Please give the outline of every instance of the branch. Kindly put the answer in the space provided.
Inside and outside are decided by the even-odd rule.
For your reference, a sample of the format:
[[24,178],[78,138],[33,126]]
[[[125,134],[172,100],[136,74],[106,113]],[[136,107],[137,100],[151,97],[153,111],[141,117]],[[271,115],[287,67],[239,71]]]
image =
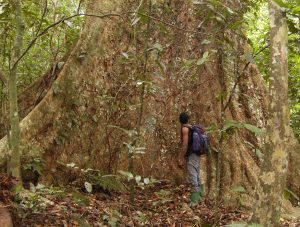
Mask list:
[[83,0],[79,0],[78,6],[77,9],[77,13],[80,13],[81,9],[81,7]]
[[101,15],[85,14],[78,13],[80,14],[75,14],[71,16],[63,18],[56,22],[52,24],[47,27],[41,32],[32,40],[24,51],[20,56],[14,63],[12,67],[13,67],[20,62],[19,61],[23,58],[36,42],[38,38],[42,36],[48,32],[51,28],[55,27],[60,24],[66,20],[69,20],[75,17],[82,16],[95,17],[103,19],[103,18],[115,16],[116,17],[121,17],[121,14],[117,14],[113,13]]
[[[245,74],[246,70],[250,64],[252,62],[248,61],[244,67],[242,71],[243,72],[239,74],[231,91],[230,90],[230,95],[224,107],[224,112],[227,109],[232,99],[233,94],[237,86],[237,85],[244,74]],[[269,44],[267,45],[262,48],[256,53],[252,56],[255,57],[271,45]]]
[[47,0],[45,0],[45,5],[42,16],[40,22],[39,26],[36,33],[36,36],[39,34],[43,21],[47,11],[48,4]]
[[184,28],[180,27],[168,22],[166,22],[158,18],[145,14],[137,12],[129,11],[130,12],[120,13],[122,14],[113,13],[105,14],[101,15],[78,13],[68,17],[66,17],[50,25],[44,29],[41,33],[37,34],[35,38],[31,41],[25,50],[16,61],[13,65],[13,67],[23,58],[36,42],[38,38],[42,36],[47,33],[50,29],[57,26],[66,20],[70,20],[71,19],[79,16],[94,17],[102,19],[108,17],[121,17],[121,19],[123,15],[132,14],[136,14],[147,17],[153,20],[177,29],[183,31],[196,34],[203,34],[203,32],[201,32],[194,30],[188,30]]

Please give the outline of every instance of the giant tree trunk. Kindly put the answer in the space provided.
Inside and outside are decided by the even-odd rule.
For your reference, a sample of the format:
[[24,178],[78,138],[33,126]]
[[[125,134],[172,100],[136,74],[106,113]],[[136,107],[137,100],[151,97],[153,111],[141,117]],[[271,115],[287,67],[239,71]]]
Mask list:
[[269,3],[270,25],[271,60],[269,90],[270,97],[269,108],[269,117],[267,127],[267,135],[264,161],[261,170],[259,185],[257,189],[257,194],[258,198],[256,207],[253,218],[253,221],[267,226],[279,225],[280,219],[283,192],[285,188],[288,165],[288,146],[287,142],[289,139],[290,129],[288,128],[289,122],[288,91],[288,62],[287,45],[288,37],[287,30],[286,15],[274,1],[270,0]]
[[[62,69],[65,62],[69,55],[70,54],[66,54],[59,62],[51,64],[50,68],[37,80],[24,89],[18,96],[18,105],[19,115],[20,121],[27,116],[39,103],[45,96],[51,87],[53,83]],[[4,117],[1,118],[0,125],[0,138],[3,138],[7,132],[7,128],[9,127],[9,123]],[[0,108],[1,113],[4,113],[7,108],[7,103],[3,103],[3,104]]]
[[[99,15],[111,12],[122,13],[123,18],[113,16],[102,19],[91,17],[87,18],[81,37],[58,77],[45,97],[27,116],[21,123],[22,152],[24,156],[43,154],[46,164],[46,180],[55,182],[56,161],[73,162],[82,167],[98,168],[112,173],[119,169],[127,169],[127,151],[122,142],[132,143],[132,138],[119,129],[136,130],[141,99],[145,104],[142,118],[139,145],[146,148],[146,154],[135,158],[135,170],[146,176],[164,177],[171,178],[172,174],[179,172],[175,165],[169,165],[177,157],[179,134],[178,114],[182,111],[190,111],[193,122],[200,122],[207,126],[220,127],[221,114],[220,97],[223,90],[231,91],[238,75],[241,75],[230,103],[224,114],[226,118],[254,124],[264,128],[266,116],[266,90],[262,79],[255,65],[250,64],[246,67],[247,61],[240,56],[235,57],[227,51],[234,50],[243,53],[247,52],[246,41],[235,32],[218,24],[212,12],[208,13],[209,9],[183,0],[169,1],[155,1],[151,16],[151,37],[148,50],[149,58],[146,64],[144,56],[147,17],[142,14],[134,32],[130,22],[136,23],[137,14],[123,14],[137,8],[135,1],[93,0],[88,4],[88,13]],[[248,132],[241,130],[225,139],[221,144],[222,149],[220,169],[221,175],[221,195],[233,194],[232,188],[242,185],[250,194],[257,182],[259,170],[259,160],[253,149],[259,147],[260,140]],[[202,162],[203,176],[210,194],[216,192],[216,155],[213,151],[211,157]],[[218,147],[218,135],[215,130],[211,135],[211,147]],[[208,61],[204,64],[196,63],[206,51],[210,51]],[[1,157],[3,157],[6,145],[5,137],[0,144]],[[140,11],[147,15],[147,6],[141,5]],[[299,190],[299,183],[294,180],[291,185]],[[236,9],[241,10],[243,6],[236,5]],[[223,76],[224,86],[220,82]],[[217,37],[223,37],[222,41]]]

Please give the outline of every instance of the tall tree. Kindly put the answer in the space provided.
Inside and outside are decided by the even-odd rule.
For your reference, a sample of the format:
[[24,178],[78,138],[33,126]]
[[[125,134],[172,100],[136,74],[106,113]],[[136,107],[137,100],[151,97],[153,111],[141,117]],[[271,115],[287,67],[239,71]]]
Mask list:
[[271,0],[269,2],[270,31],[271,55],[270,79],[269,86],[269,94],[270,98],[269,103],[269,118],[267,122],[267,130],[266,147],[264,153],[264,159],[259,179],[258,194],[258,200],[254,212],[253,221],[263,225],[264,226],[279,226],[283,191],[285,189],[288,166],[288,144],[290,132],[289,127],[288,87],[288,50],[287,52],[288,36],[286,18],[285,14],[279,5],[275,1]]
[[[124,155],[126,151],[123,143],[132,144],[129,137],[116,128],[123,128],[129,132],[136,129],[138,117],[142,106],[143,113],[138,121],[140,128],[139,146],[145,147],[145,155],[135,161],[134,169],[142,174],[162,178],[178,172],[170,160],[175,159],[179,135],[174,125],[179,113],[184,110],[191,111],[193,120],[219,129],[221,108],[220,97],[225,101],[222,152],[219,163],[220,177],[216,175],[217,156],[214,150],[206,165],[202,164],[209,196],[216,192],[216,182],[220,179],[221,197],[234,194],[234,188],[241,186],[250,193],[257,182],[260,165],[258,154],[259,140],[252,134],[244,130],[239,130],[236,134],[232,134],[232,123],[228,125],[228,120],[234,120],[264,127],[266,116],[266,90],[262,79],[255,65],[251,63],[245,38],[234,27],[239,23],[237,15],[242,14],[247,6],[245,1],[212,1],[194,2],[182,0],[168,1],[159,0],[152,1],[151,16],[146,14],[147,8],[132,9],[134,1],[100,0],[90,0],[87,13],[98,17],[88,17],[80,38],[53,85],[44,98],[21,122],[21,135],[22,151],[27,155],[43,155],[45,162],[45,180],[55,181],[52,175],[58,164],[57,160],[65,162],[74,162],[81,166],[87,166],[113,172],[122,169],[127,169],[128,164]],[[211,146],[217,147],[219,130],[213,130],[211,134]],[[0,140],[0,158],[5,152],[6,138]],[[218,67],[220,63],[218,50],[222,52],[222,67]],[[222,41],[217,35],[220,31],[224,27]],[[151,19],[150,33],[147,31],[149,16]],[[148,58],[146,68],[144,58],[146,49]],[[133,40],[134,26],[138,34]],[[146,48],[147,33],[151,35]],[[300,182],[294,180],[290,182],[297,186]],[[137,73],[132,73],[136,69]]]
[[11,174],[16,178],[20,179],[20,152],[19,150],[20,136],[19,117],[17,99],[18,101],[17,94],[17,79],[18,61],[22,48],[23,33],[24,27],[22,20],[21,1],[19,0],[14,0],[15,8],[16,32],[16,37],[14,42],[13,57],[11,63],[9,78],[9,105],[10,127],[9,144],[11,151],[11,156],[9,165]]

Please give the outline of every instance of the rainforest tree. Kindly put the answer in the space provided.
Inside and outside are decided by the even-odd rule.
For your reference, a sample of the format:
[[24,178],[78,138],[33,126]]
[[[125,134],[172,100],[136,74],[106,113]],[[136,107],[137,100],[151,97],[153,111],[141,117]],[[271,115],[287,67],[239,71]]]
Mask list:
[[[153,1],[149,11],[149,1],[133,1],[91,0],[87,6],[87,17],[80,38],[66,59],[63,67],[47,93],[21,122],[21,150],[23,155],[29,157],[41,154],[45,163],[43,181],[49,183],[57,183],[58,160],[65,163],[74,162],[80,166],[101,169],[113,174],[121,169],[127,169],[128,164],[126,144],[134,144],[132,133],[139,132],[134,146],[146,148],[144,156],[134,155],[134,171],[143,175],[180,180],[177,167],[173,164],[177,154],[179,131],[175,127],[179,112],[190,111],[193,122],[201,122],[210,128],[212,155],[202,163],[206,187],[211,197],[219,191],[222,198],[238,198],[235,188],[243,188],[249,195],[253,195],[255,186],[259,180],[259,172],[262,160],[262,137],[255,135],[260,133],[253,125],[264,129],[266,125],[268,97],[264,81],[255,65],[244,34],[238,29],[242,22],[238,15],[244,14],[251,7],[250,2],[197,1],[189,2],[181,0],[171,1]],[[289,186],[299,194],[299,183],[295,177],[299,172],[298,155],[295,151],[297,143],[289,155],[295,163],[289,168]],[[7,139],[3,138],[0,143],[1,158],[6,153]],[[252,201],[248,196],[243,205],[250,206]]]
[[9,169],[12,175],[18,179],[20,179],[20,155],[19,148],[20,136],[19,119],[19,115],[17,101],[17,81],[18,59],[21,54],[22,47],[24,24],[23,26],[21,1],[17,0],[13,3],[15,3],[16,10],[15,14],[16,26],[16,37],[14,42],[14,46],[12,58],[9,76],[9,107],[10,105],[9,111],[11,131],[9,135],[9,146],[11,150],[11,155]]
[[286,182],[286,176],[288,168],[288,150],[287,141],[289,141],[290,131],[289,126],[288,87],[288,54],[287,50],[288,42],[288,36],[286,16],[278,4],[275,1],[271,0],[269,2],[270,28],[270,39],[271,57],[270,62],[271,66],[269,76],[269,94],[270,98],[268,110],[269,116],[268,115],[266,146],[264,152],[264,159],[259,180],[258,193],[259,199],[256,206],[253,218],[254,222],[258,222],[264,226],[279,225],[281,210],[282,197]]

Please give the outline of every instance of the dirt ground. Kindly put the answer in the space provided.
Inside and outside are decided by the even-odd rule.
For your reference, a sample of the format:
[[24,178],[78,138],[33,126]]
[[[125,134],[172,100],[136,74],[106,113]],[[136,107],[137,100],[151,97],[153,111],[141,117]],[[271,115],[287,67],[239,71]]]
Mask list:
[[[222,204],[217,207],[212,200],[207,199],[203,199],[196,207],[190,208],[188,204],[190,191],[186,185],[182,185],[176,186],[167,181],[163,181],[145,189],[136,188],[134,205],[129,203],[129,192],[120,193],[103,191],[99,190],[93,194],[85,192],[81,189],[75,189],[70,187],[69,189],[52,187],[48,188],[34,189],[35,191],[26,190],[15,197],[8,189],[15,183],[4,175],[0,175],[0,199],[4,208],[11,211],[14,226],[27,227],[38,227],[47,226],[56,227],[60,226],[64,227],[113,226],[227,226],[246,226],[240,223],[245,223],[249,218],[249,213],[236,207],[226,207]],[[300,226],[300,222],[290,221],[282,219],[281,226]]]

